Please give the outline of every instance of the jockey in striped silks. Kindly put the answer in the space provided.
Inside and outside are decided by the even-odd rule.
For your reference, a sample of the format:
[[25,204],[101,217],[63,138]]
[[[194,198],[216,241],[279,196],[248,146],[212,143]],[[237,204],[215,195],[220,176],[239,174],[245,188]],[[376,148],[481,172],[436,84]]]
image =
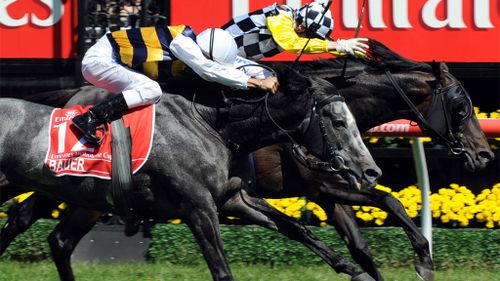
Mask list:
[[96,127],[124,113],[129,109],[143,105],[151,104],[158,100],[163,93],[158,82],[167,78],[174,78],[182,73],[188,67],[203,79],[239,89],[258,88],[275,93],[279,85],[277,79],[271,76],[270,72],[262,68],[255,67],[250,70],[239,70],[238,66],[254,63],[237,55],[237,46],[233,38],[226,30],[210,28],[204,31],[197,36],[189,26],[182,25],[176,26],[157,26],[115,31],[107,34],[97,41],[86,53],[82,61],[82,73],[85,79],[96,86],[117,94],[109,100],[96,104],[86,113],[73,118],[73,125],[84,133],[86,141],[96,146],[100,146],[100,140],[96,135]]

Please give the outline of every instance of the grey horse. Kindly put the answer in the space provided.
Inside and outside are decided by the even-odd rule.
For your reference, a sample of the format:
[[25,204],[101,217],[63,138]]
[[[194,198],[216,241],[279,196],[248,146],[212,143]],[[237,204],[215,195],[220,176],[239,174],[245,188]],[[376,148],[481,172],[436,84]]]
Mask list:
[[[307,78],[285,67],[277,70],[282,86],[279,93],[272,97],[264,96],[260,102],[236,102],[222,115],[220,109],[196,105],[181,97],[173,95],[163,99],[157,106],[154,143],[149,160],[133,178],[135,183],[149,186],[155,198],[148,210],[142,210],[146,217],[156,219],[181,218],[188,224],[201,248],[214,280],[233,280],[219,236],[217,210],[226,210],[259,220],[259,224],[279,231],[290,238],[301,241],[318,254],[338,271],[351,275],[354,280],[373,280],[368,275],[345,260],[316,239],[296,222],[273,209],[263,200],[249,196],[246,192],[241,190],[241,180],[228,177],[231,163],[239,154],[293,138],[306,147],[308,151],[326,163],[333,164],[353,187],[368,188],[374,185],[379,171],[361,139],[353,118],[342,98],[331,93],[336,92],[331,84],[323,80]],[[110,182],[92,178],[54,177],[43,164],[47,146],[48,121],[52,108],[20,100],[6,98],[0,100],[0,171],[3,177],[0,188],[1,202],[25,191],[30,190],[86,208],[104,211],[114,211],[106,199]],[[237,145],[238,153],[228,148],[228,140]]]

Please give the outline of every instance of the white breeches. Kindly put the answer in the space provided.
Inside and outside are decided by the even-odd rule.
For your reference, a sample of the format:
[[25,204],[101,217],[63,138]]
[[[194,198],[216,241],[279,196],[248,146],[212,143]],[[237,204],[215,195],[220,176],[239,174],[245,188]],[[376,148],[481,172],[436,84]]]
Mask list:
[[113,57],[113,50],[107,36],[103,36],[87,51],[82,61],[82,74],[86,80],[96,86],[107,90],[114,93],[122,93],[126,101],[129,108],[135,107],[156,102],[162,96],[162,90],[158,83],[145,75],[120,64]]

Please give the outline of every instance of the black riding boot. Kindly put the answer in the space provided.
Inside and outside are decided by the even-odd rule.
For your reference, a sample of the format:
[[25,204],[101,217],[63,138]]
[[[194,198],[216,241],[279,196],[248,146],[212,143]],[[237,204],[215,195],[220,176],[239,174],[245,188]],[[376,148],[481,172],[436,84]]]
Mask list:
[[81,115],[75,116],[72,121],[74,126],[84,133],[85,139],[90,143],[96,146],[100,145],[101,141],[96,135],[96,127],[107,122],[111,120],[109,119],[120,117],[125,111],[129,110],[123,94],[119,94],[109,99],[97,104],[93,107],[88,110],[88,112]]

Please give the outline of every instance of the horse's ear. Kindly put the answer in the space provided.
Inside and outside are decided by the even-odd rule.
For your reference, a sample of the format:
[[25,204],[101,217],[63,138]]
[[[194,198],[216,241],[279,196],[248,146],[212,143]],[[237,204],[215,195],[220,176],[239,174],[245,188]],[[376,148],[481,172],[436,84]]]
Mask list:
[[440,71],[444,73],[448,73],[449,71],[449,69],[445,62],[440,62],[439,65]]
[[432,70],[434,75],[439,82],[441,79],[441,68],[440,68],[441,66],[437,64],[435,60],[433,60],[431,66],[432,64]]

